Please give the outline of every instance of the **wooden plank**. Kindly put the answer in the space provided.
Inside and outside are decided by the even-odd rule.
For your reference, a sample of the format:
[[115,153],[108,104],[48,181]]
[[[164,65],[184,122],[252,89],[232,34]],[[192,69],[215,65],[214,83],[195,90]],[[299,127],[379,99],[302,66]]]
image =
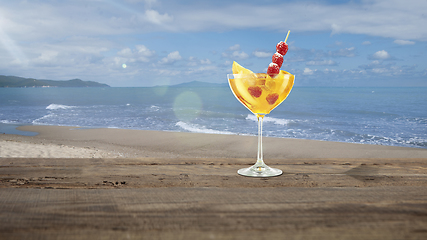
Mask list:
[[360,187],[383,186],[427,186],[427,159],[408,159],[404,161],[397,159],[316,159],[273,160],[271,165],[283,170],[284,174],[278,177],[270,178],[248,178],[237,175],[236,171],[240,168],[248,166],[252,163],[253,159],[160,159],[153,158],[141,159],[48,159],[11,159],[0,159],[0,187],[65,188],[137,188],[160,187],[234,187],[239,188],[246,187]]
[[[206,239],[211,235],[223,240],[234,236],[243,236],[253,240],[255,236],[273,237],[286,236],[326,236],[330,239],[340,239],[344,236],[355,239],[351,234],[357,234],[357,238],[373,239],[372,235],[384,239],[408,239],[427,236],[427,187],[372,187],[370,188],[245,188],[241,189],[229,188],[163,188],[131,189],[34,189],[13,188],[2,189],[0,193],[0,231],[4,240],[19,236],[30,240],[32,235],[48,239],[71,239],[63,234],[87,240],[97,232],[99,239],[112,239],[111,236],[122,238],[129,236],[139,237],[152,235],[167,239],[183,239],[198,233]],[[251,235],[244,235],[247,230]],[[172,233],[181,234],[182,238]]]
[[2,159],[0,161],[0,239],[221,239],[421,239],[427,239],[427,159],[304,159],[274,160],[271,165],[285,170],[282,176],[271,178],[250,178],[238,176],[236,170],[251,163],[253,159],[160,159],[156,158],[138,159],[37,159]]

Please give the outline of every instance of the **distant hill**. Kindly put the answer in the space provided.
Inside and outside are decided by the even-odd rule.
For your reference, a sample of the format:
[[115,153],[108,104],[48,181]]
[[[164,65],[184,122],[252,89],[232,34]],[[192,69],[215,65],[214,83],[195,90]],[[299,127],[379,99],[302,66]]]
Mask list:
[[39,80],[31,78],[25,78],[13,76],[8,76],[0,75],[0,87],[18,87],[16,88],[25,87],[109,87],[109,85],[96,82],[92,81],[83,81],[79,79],[74,79],[65,81],[51,80]]

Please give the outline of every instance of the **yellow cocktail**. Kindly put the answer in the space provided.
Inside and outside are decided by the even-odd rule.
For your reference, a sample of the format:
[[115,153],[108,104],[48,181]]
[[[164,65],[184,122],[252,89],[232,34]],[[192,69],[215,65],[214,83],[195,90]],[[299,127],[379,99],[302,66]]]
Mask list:
[[229,85],[237,99],[253,113],[258,116],[267,114],[287,98],[294,84],[294,75],[282,70],[278,75],[272,78],[266,73],[255,73],[241,66],[237,63],[233,61],[233,76],[229,78]]
[[283,173],[280,169],[272,168],[266,165],[263,160],[262,137],[262,124],[264,116],[270,112],[287,98],[294,84],[294,75],[282,70],[278,71],[273,77],[265,73],[255,73],[241,66],[238,63],[234,62],[232,68],[233,74],[228,74],[228,79],[230,87],[233,93],[238,100],[253,113],[258,117],[258,149],[257,162],[251,167],[238,170],[239,175],[254,177],[269,177],[281,175]]
[[293,87],[295,76],[281,69],[284,60],[283,57],[288,51],[288,45],[286,42],[289,36],[290,31],[288,31],[285,41],[280,41],[276,46],[276,53],[273,54],[272,61],[268,66],[267,73],[254,73],[250,70],[243,67],[237,63],[233,61],[232,70],[233,74],[227,74],[230,87],[233,93],[238,100],[253,113],[257,116],[258,122],[258,148],[257,161],[252,167],[239,169],[238,172],[240,175],[254,177],[269,177],[281,175],[283,173],[280,169],[272,168],[266,165],[263,160],[262,135],[262,124],[264,116],[269,113],[286,99]]

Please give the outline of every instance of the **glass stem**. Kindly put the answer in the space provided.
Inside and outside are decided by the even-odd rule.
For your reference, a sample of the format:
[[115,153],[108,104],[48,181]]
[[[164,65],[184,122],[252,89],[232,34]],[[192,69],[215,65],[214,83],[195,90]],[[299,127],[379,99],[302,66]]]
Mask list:
[[257,114],[258,126],[258,148],[257,159],[257,163],[256,165],[264,164],[263,159],[263,155],[262,138],[262,131],[263,121],[264,115]]

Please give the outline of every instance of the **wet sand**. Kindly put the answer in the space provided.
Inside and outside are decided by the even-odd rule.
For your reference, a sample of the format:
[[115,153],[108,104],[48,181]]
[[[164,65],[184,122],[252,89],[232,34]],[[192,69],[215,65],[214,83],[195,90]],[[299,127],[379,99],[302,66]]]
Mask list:
[[264,138],[264,159],[268,165],[282,169],[285,174],[271,178],[250,178],[237,175],[236,171],[255,162],[257,138],[250,136],[220,135],[112,129],[80,129],[69,127],[39,126],[26,126],[19,129],[41,133],[34,137],[0,134],[0,239],[249,239],[427,239],[427,150],[423,149],[291,139]]

